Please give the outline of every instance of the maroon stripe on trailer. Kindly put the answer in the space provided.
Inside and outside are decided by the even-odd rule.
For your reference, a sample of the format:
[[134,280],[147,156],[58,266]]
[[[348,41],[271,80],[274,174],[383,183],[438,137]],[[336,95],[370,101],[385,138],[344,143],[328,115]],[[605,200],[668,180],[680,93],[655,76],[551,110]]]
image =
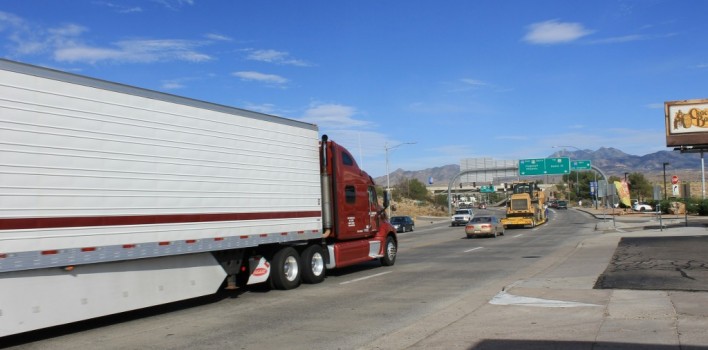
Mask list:
[[227,221],[259,220],[268,219],[281,219],[315,217],[321,216],[321,212],[317,211],[307,211],[303,212],[272,212],[250,213],[222,213],[200,214],[174,214],[158,215],[124,216],[80,217],[36,218],[12,218],[0,219],[0,230],[56,228],[102,226],[120,226],[131,225],[162,224]]

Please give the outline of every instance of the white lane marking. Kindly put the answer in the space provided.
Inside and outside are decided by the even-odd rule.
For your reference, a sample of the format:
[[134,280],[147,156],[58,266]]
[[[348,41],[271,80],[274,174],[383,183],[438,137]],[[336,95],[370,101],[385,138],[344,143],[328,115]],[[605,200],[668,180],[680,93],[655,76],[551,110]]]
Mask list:
[[489,303],[495,305],[516,305],[538,307],[558,308],[561,307],[588,307],[601,306],[601,305],[576,302],[563,301],[520,296],[509,294],[504,291],[501,291],[491,299]]
[[523,236],[523,234],[516,234],[518,235],[511,237],[513,238],[517,238]]
[[483,249],[483,247],[477,247],[475,248],[474,248],[464,251],[465,253],[480,249]]
[[375,277],[381,276],[393,272],[391,271],[387,271],[389,272],[384,272],[356,279],[348,281],[342,282],[339,284],[342,285],[352,283],[364,280]]

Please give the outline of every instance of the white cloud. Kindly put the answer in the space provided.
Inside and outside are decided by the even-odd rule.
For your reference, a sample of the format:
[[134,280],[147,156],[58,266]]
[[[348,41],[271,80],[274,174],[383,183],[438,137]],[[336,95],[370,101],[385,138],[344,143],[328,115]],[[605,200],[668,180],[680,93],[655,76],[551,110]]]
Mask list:
[[247,104],[245,108],[249,110],[257,111],[257,112],[274,115],[277,113],[277,109],[275,105],[273,104],[265,103],[263,104]]
[[247,55],[247,59],[257,61],[278,64],[282,65],[303,66],[309,66],[309,64],[304,61],[292,58],[288,52],[273,50],[249,50],[249,54]]
[[172,60],[194,62],[203,62],[213,59],[208,55],[195,51],[195,48],[203,43],[193,41],[183,40],[128,40],[115,43],[116,48],[110,48],[92,47],[79,44],[71,44],[64,47],[57,48],[54,53],[55,60],[62,62],[84,62],[95,63],[99,61],[111,61],[147,63]]
[[369,122],[352,118],[357,112],[354,107],[337,104],[318,104],[310,107],[299,120],[319,125],[324,128],[341,129],[364,126],[370,124]]
[[151,0],[154,2],[161,5],[166,8],[172,10],[177,10],[181,7],[185,5],[193,5],[195,1],[191,0]]
[[73,37],[78,36],[89,30],[82,26],[74,24],[67,24],[62,27],[52,28],[47,31],[54,37]]
[[18,16],[0,11],[0,34],[4,35],[10,44],[6,51],[9,57],[43,54],[50,53],[56,62],[81,62],[96,63],[102,61],[131,62],[138,62],[143,63],[173,61],[202,62],[211,60],[212,57],[196,50],[200,47],[211,44],[207,41],[168,39],[161,39],[129,40],[119,41],[107,46],[95,46],[86,43],[81,37],[90,31],[87,27],[72,23],[46,29],[25,21]]
[[460,80],[460,81],[468,85],[475,86],[484,86],[488,85],[488,84],[480,80],[465,78],[461,79]]
[[208,39],[216,41],[232,41],[232,38],[222,35],[213,33],[209,33],[204,36]]
[[104,6],[109,8],[119,13],[134,13],[143,12],[143,8],[137,6],[133,7],[126,6],[122,4],[118,4],[113,2],[105,1],[94,1],[93,3],[100,6]]
[[648,39],[648,37],[641,35],[625,35],[627,36],[614,37],[602,39],[595,40],[591,41],[591,44],[607,44],[622,43],[635,41],[644,40]]
[[287,79],[277,75],[272,74],[268,74],[252,71],[241,71],[232,73],[232,75],[247,81],[256,81],[263,82],[271,84],[282,85],[287,83],[288,81]]
[[168,90],[172,90],[181,89],[185,87],[180,81],[176,80],[170,80],[166,81],[163,81],[161,85],[163,89]]
[[527,28],[529,29],[524,39],[524,40],[532,44],[555,44],[571,42],[592,33],[592,31],[585,29],[581,23],[560,22],[557,20],[550,20],[544,22],[534,23]]
[[117,50],[76,46],[76,47],[57,49],[54,53],[54,59],[61,62],[78,62],[78,61],[94,63],[98,61],[111,60],[122,60],[125,56],[123,53]]

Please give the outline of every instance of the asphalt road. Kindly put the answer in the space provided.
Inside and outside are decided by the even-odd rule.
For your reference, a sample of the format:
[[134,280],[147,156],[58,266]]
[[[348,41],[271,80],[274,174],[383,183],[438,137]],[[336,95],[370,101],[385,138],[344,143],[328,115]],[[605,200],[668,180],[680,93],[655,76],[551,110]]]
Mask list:
[[[576,245],[582,240],[594,234],[594,221],[581,212],[553,210],[549,222],[536,228],[507,230],[505,235],[495,238],[465,239],[464,227],[449,227],[448,223],[432,224],[399,236],[399,253],[396,264],[391,267],[381,267],[377,261],[330,273],[322,284],[305,285],[291,291],[274,291],[252,288],[138,312],[134,312],[27,334],[0,341],[11,349],[319,349],[353,349],[365,347],[385,335],[415,323],[465,298],[484,306],[504,285],[505,281],[512,280],[540,259]],[[447,325],[444,316],[441,321],[424,325],[425,332],[433,333]]]

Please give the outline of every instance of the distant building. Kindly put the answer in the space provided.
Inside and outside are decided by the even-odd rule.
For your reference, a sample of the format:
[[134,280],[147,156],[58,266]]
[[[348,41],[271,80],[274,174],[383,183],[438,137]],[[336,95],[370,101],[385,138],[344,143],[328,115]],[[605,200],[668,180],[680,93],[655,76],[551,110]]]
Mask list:
[[[461,175],[461,182],[466,183],[478,182],[480,183],[487,184],[498,183],[508,181],[511,179],[517,179],[519,175],[517,170],[518,164],[518,160],[497,160],[490,158],[467,158],[460,161],[460,172],[475,170],[477,172]],[[497,170],[500,169],[506,168],[508,170]]]

